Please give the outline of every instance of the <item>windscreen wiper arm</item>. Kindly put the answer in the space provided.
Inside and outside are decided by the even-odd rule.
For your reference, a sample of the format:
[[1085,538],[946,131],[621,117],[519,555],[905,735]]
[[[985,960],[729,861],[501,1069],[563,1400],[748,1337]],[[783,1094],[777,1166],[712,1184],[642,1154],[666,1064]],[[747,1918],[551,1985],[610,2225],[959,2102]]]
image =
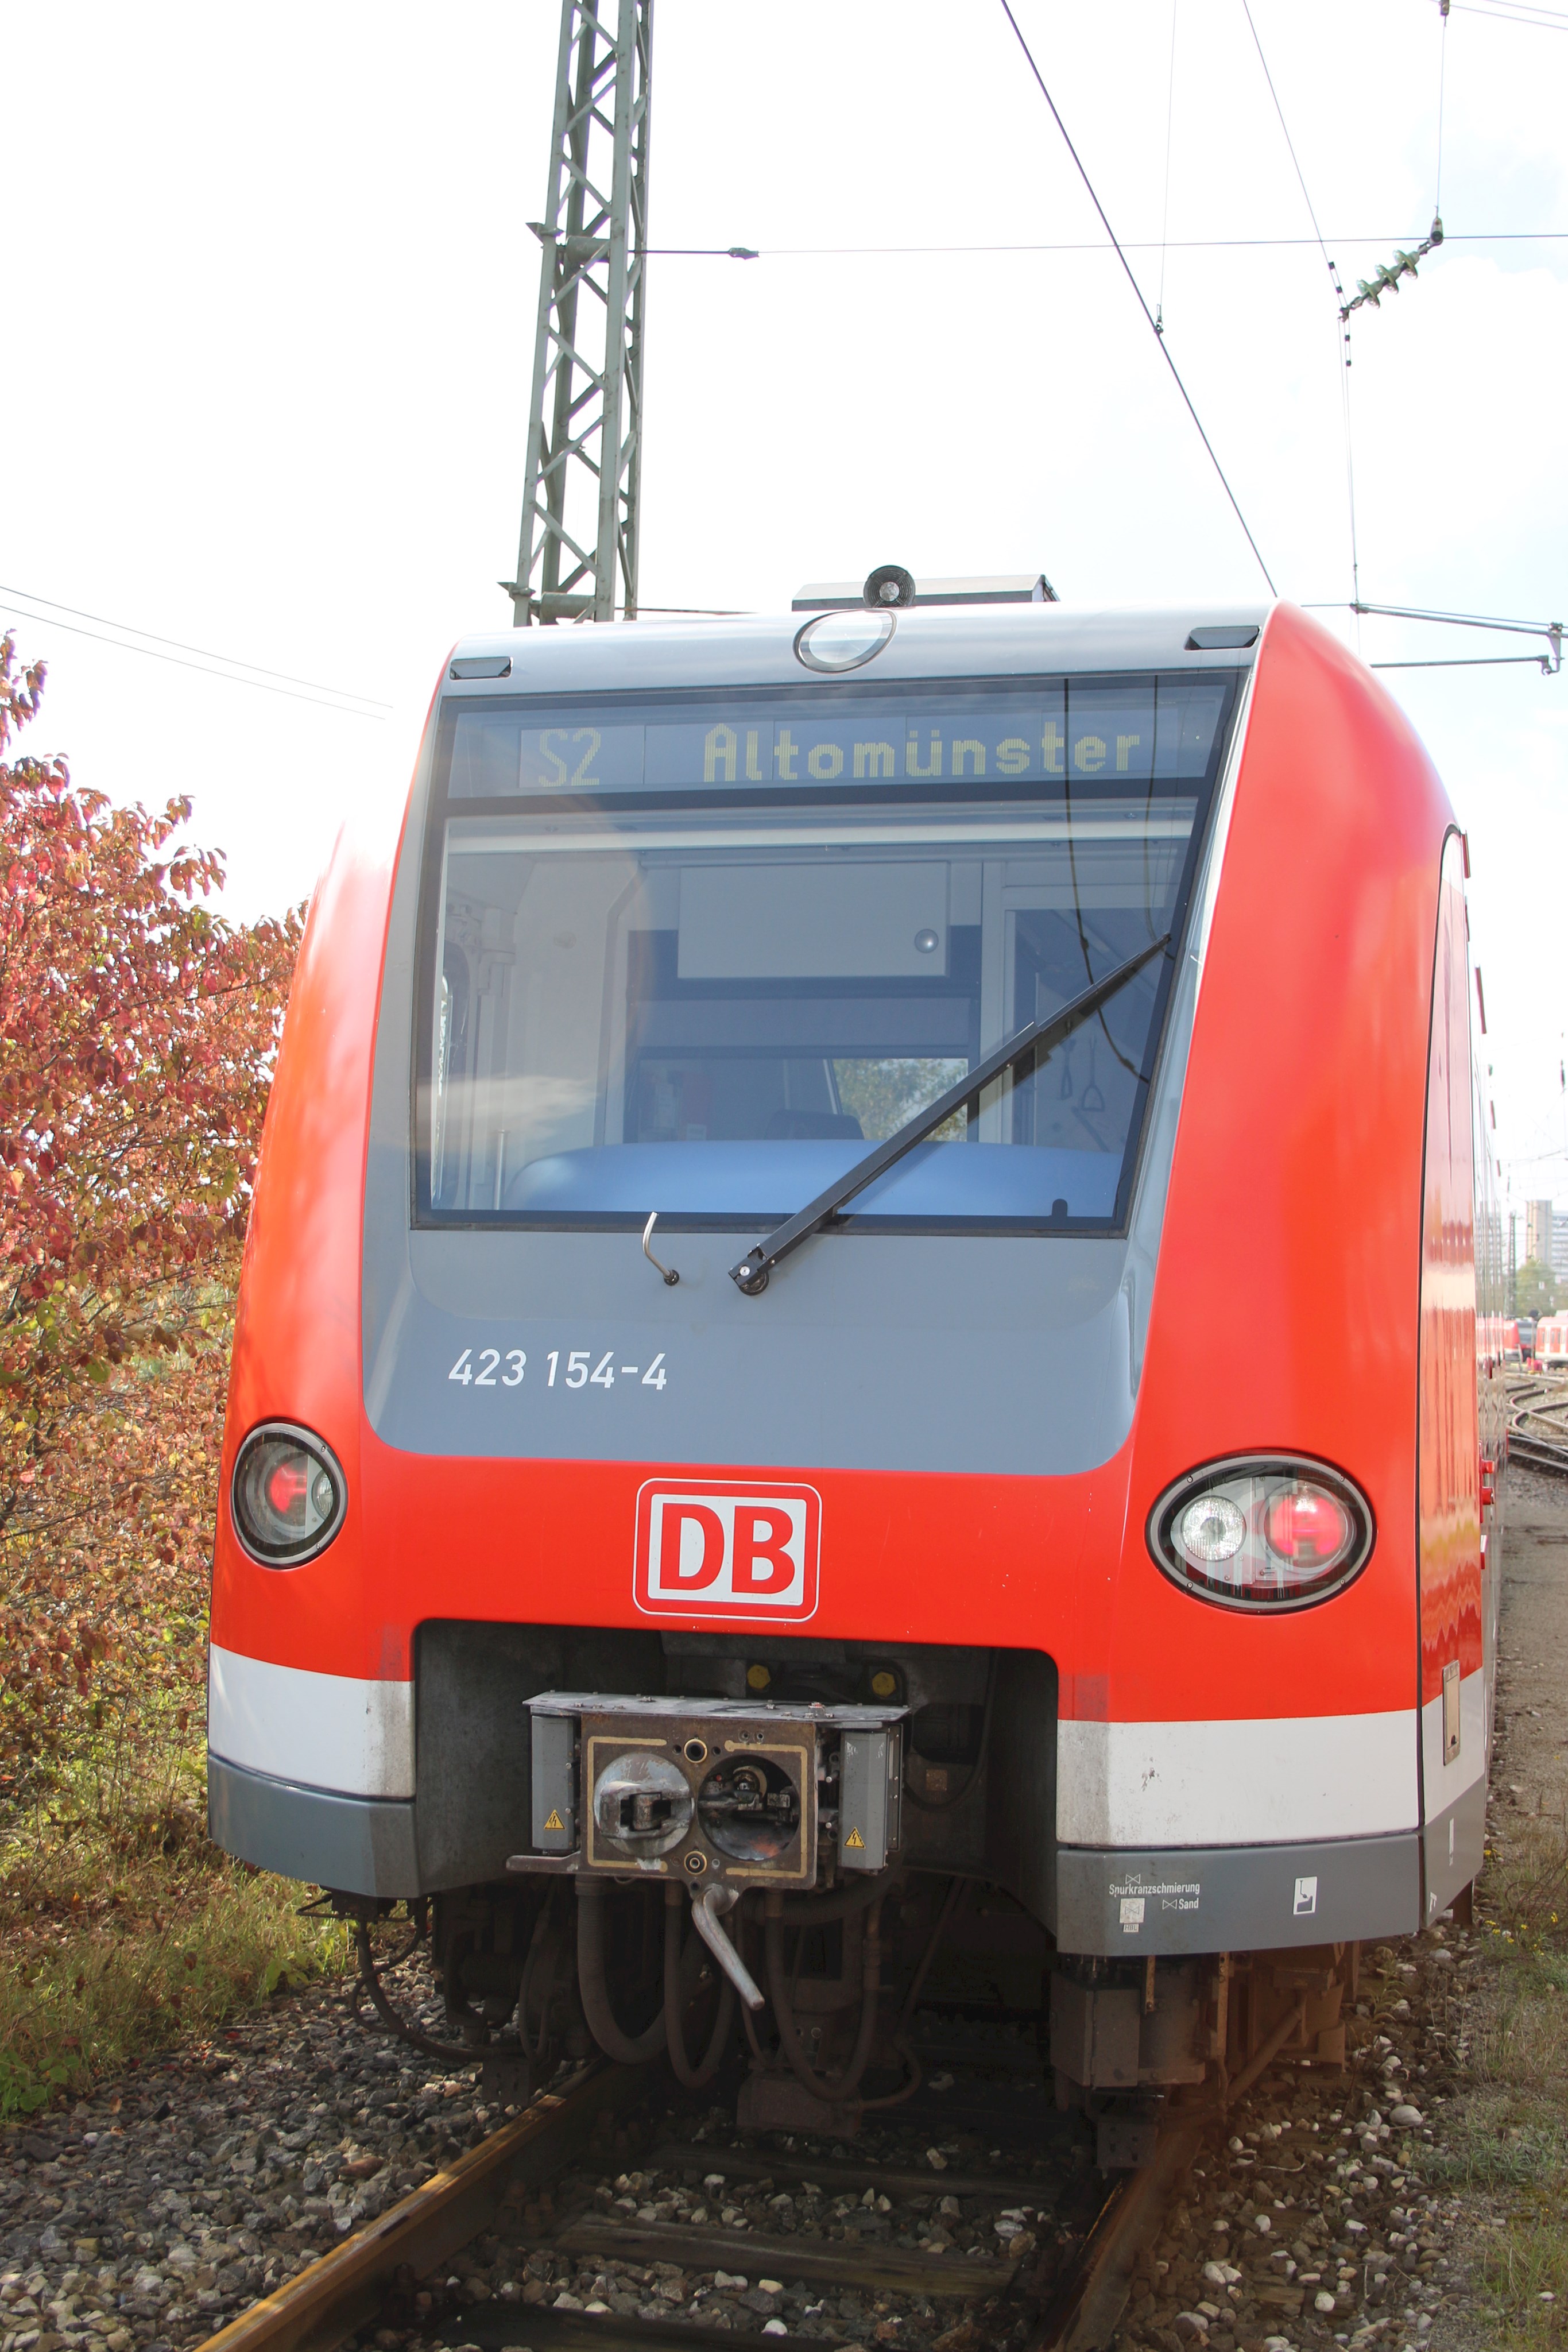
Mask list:
[[731,1278],[746,1295],[757,1295],[766,1288],[771,1271],[858,1193],[920,1143],[1006,1070],[1030,1055],[1051,1051],[1077,1026],[1091,1016],[1171,941],[1168,931],[1047,1018],[1031,1021],[984,1057],[965,1076],[869,1152],[804,1208],[777,1228],[728,1271]]

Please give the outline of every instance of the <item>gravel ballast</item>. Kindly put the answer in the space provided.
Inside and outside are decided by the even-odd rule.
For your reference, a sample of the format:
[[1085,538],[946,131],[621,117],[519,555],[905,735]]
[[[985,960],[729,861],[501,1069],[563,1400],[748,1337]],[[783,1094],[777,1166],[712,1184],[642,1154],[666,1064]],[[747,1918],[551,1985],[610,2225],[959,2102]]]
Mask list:
[[1143,2258],[1118,2341],[1123,2347],[1210,2346],[1214,2352],[1278,2352],[1281,2345],[1424,2346],[1455,2282],[1450,2255],[1460,2200],[1427,2181],[1422,2164],[1440,2144],[1460,1989],[1474,1962],[1467,1931],[1441,1925],[1427,1935],[1367,1954],[1350,2030],[1351,2059],[1344,2073],[1282,2068],[1269,2074],[1198,2158],[1155,2246]]
[[[476,2071],[445,2068],[347,2015],[341,1993],[316,1988],[280,2000],[237,2033],[148,2065],[60,2114],[7,2133],[0,2156],[0,2352],[59,2352],[66,2346],[141,2352],[195,2344],[495,2128],[505,2112],[479,2099]],[[1379,2340],[1421,2351],[1449,2288],[1448,2247],[1458,2204],[1423,2182],[1420,2158],[1440,2136],[1451,2019],[1472,1958],[1464,1930],[1444,1929],[1368,1957],[1347,2074],[1274,2073],[1212,2137],[1140,2269],[1119,2339],[1125,2349],[1207,2346],[1218,2352]],[[409,2331],[382,2331],[383,2342],[452,2340],[447,2320],[480,2303],[533,2305],[659,2313],[851,2343],[891,2326],[907,2340],[941,2341],[955,2315],[922,2299],[795,2291],[741,2254],[746,2233],[818,2228],[994,2258],[999,2279],[1051,2236],[1047,2181],[1038,2208],[1026,2200],[953,2200],[934,2167],[931,2195],[915,2202],[810,2195],[785,2164],[777,2185],[719,2179],[731,2130],[709,2124],[715,2153],[709,2179],[601,2165],[582,2202],[591,2213],[643,2223],[697,2219],[736,2230],[737,2255],[730,2270],[537,2252],[483,2239],[423,2292]]]
[[111,2352],[198,2342],[494,2128],[503,2111],[477,2103],[476,2073],[455,2074],[348,2017],[340,1993],[315,1988],[282,2000],[241,2030],[182,2054],[162,2058],[63,2111],[7,2133],[0,2150],[0,2352],[47,2352],[101,2343]]

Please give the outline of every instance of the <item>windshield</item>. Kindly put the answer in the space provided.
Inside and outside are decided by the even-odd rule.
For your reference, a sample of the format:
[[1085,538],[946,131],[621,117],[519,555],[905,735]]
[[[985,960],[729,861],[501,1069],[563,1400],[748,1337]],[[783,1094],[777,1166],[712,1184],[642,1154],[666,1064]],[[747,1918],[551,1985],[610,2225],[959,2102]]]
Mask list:
[[[590,1226],[663,1220],[740,1228],[792,1213],[1027,1023],[1043,1018],[1182,921],[1231,684],[1211,673],[1199,679],[1050,683],[875,695],[846,688],[570,710],[510,700],[459,703],[443,713],[423,895],[418,1087],[418,1212],[423,1221]],[[1052,1053],[994,1083],[852,1202],[850,1227],[1105,1230],[1124,1221],[1171,970],[1157,957]]]

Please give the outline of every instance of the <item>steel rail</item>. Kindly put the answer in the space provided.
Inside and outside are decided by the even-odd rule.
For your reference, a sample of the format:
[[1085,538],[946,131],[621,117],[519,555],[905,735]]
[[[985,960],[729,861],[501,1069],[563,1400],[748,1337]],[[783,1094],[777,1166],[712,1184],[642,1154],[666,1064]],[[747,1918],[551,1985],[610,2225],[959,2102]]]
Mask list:
[[1124,2175],[1110,2190],[1077,2258],[1059,2282],[1025,2347],[1025,2352],[1097,2352],[1110,2342],[1130,2299],[1134,2269],[1139,2256],[1157,2237],[1175,2184],[1190,2167],[1210,2115],[1195,2111],[1186,2117],[1177,2110],[1161,2134],[1154,2164]]
[[1511,1458],[1531,1468],[1561,1476],[1568,1476],[1568,1446],[1516,1434],[1511,1438]]
[[482,2231],[494,2217],[512,2180],[550,2175],[600,2114],[625,2103],[641,2085],[646,2068],[620,2068],[595,2059],[558,2092],[541,2094],[524,2112],[206,2340],[199,2352],[326,2352],[376,2317],[404,2266],[420,2275],[429,2272]]
[[1568,1433],[1560,1417],[1568,1412],[1568,1397],[1558,1385],[1538,1380],[1510,1389],[1509,1459],[1551,1475],[1568,1476]]

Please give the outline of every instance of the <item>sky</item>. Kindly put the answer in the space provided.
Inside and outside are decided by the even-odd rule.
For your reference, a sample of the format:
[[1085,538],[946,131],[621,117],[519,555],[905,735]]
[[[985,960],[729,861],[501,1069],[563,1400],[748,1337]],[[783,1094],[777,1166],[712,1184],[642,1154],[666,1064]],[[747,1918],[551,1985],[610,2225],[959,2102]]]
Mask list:
[[[167,0],[154,12],[70,1],[3,16],[8,250],[0,620],[50,671],[33,749],[67,751],[78,781],[121,800],[191,795],[193,836],[228,853],[227,912],[245,919],[307,895],[346,816],[401,803],[434,683],[454,637],[510,622],[530,378],[559,12],[555,0],[220,10]],[[779,610],[800,583],[897,561],[920,574],[1044,569],[1069,603],[1211,603],[1268,590],[998,0],[660,0],[654,21],[642,603]],[[1354,639],[1340,324],[1308,199],[1346,288],[1427,233],[1439,197],[1447,240],[1396,297],[1353,320],[1350,410],[1361,590],[1366,602],[1568,620],[1568,495],[1559,453],[1568,351],[1568,1],[1455,0],[1445,30],[1436,0],[1317,0],[1125,1],[1090,9],[1015,0],[1015,15],[1151,307],[1278,588]],[[1385,672],[1443,773],[1471,846],[1471,934],[1486,983],[1488,1061],[1508,1197],[1568,1196],[1567,998],[1555,934],[1568,862],[1568,686],[1530,666]],[[1358,625],[1370,660],[1529,651],[1529,642],[1370,619]],[[266,688],[204,676],[185,646],[286,674]],[[87,614],[174,641],[161,660],[124,649]],[[658,257],[659,247],[756,247],[758,261]]]

